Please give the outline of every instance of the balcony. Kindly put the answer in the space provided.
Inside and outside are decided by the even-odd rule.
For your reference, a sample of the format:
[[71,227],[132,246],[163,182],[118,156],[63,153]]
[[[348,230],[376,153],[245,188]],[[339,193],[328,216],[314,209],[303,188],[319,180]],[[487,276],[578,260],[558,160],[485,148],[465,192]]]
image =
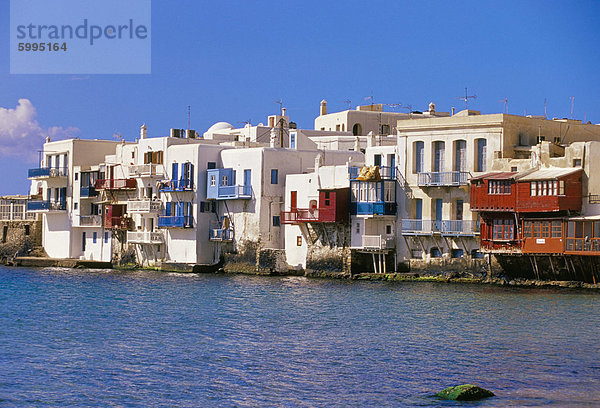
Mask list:
[[468,184],[468,180],[469,172],[453,171],[451,172],[430,172],[418,173],[418,186],[424,187],[437,186],[460,186]]
[[133,228],[133,223],[132,219],[126,216],[117,216],[115,217],[105,217],[104,222],[104,227],[108,229],[112,229],[129,230]]
[[193,216],[160,216],[158,219],[158,227],[163,228],[193,228]]
[[96,197],[98,194],[94,186],[90,186],[86,187],[81,187],[80,190],[80,197],[83,198]]
[[102,217],[99,215],[80,215],[79,218],[79,226],[82,227],[98,227],[102,226]]
[[353,215],[364,215],[371,216],[382,215],[380,216],[389,215],[396,215],[397,211],[397,204],[390,202],[353,202],[350,206],[350,213]]
[[28,178],[32,179],[37,178],[65,177],[67,176],[68,172],[66,167],[60,168],[55,168],[46,167],[42,168],[34,168],[28,170]]
[[336,213],[334,208],[325,208],[323,209],[297,209],[289,211],[285,211],[281,212],[281,223],[286,224],[294,224],[310,222],[332,223],[336,221]]
[[362,235],[362,249],[375,250],[394,249],[394,237],[386,237],[379,235]]
[[164,243],[164,234],[161,232],[149,232],[127,231],[127,242],[135,244],[154,244],[159,245]]
[[128,179],[100,179],[96,181],[95,186],[95,190],[131,190],[136,189],[137,185],[136,179],[130,178]]
[[160,212],[161,208],[161,202],[156,200],[129,200],[127,203],[127,213],[148,214],[156,214]]
[[469,220],[429,220],[407,219],[402,219],[402,235],[426,235],[439,234],[443,236],[473,236],[479,232],[479,224],[477,221]]
[[161,164],[141,164],[137,165],[133,165],[129,166],[129,175],[132,177],[161,177],[161,178],[165,176],[164,166]]
[[193,180],[187,179],[180,179],[178,180],[171,180],[162,182],[159,187],[159,192],[174,192],[193,191]]
[[61,211],[66,211],[66,201],[58,201],[58,202],[46,200],[29,200],[27,203],[27,211],[32,212],[38,212]]
[[[396,179],[396,168],[389,166],[376,166],[379,170],[379,179]],[[350,180],[359,180],[359,176],[361,171],[363,167],[353,166],[348,167],[349,172],[349,176]],[[360,180],[368,180],[360,178]],[[377,179],[372,181],[378,181]]]
[[219,186],[209,190],[207,193],[207,199],[215,199],[219,200],[234,199],[251,199],[252,195],[252,190],[250,185],[246,186],[240,185],[234,185],[230,186]]

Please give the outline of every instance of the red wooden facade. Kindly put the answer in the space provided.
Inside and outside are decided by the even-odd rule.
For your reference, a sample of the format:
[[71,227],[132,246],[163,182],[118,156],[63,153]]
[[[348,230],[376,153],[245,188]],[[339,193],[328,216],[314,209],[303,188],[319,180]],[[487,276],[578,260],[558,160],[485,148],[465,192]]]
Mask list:
[[281,222],[285,224],[293,224],[309,222],[332,223],[347,223],[349,218],[349,188],[341,189],[325,189],[319,190],[319,197],[318,204],[316,203],[310,208],[296,208],[295,203],[296,191],[291,191],[291,206],[290,211],[283,211],[281,214]]
[[470,203],[472,211],[489,212],[543,213],[552,212],[580,212],[582,203],[582,168],[573,169],[539,170],[523,175],[514,172],[492,173],[471,179],[471,196]]
[[471,179],[470,198],[471,211],[515,211],[516,207],[516,184],[514,178],[517,172],[503,172],[505,173],[488,174]]

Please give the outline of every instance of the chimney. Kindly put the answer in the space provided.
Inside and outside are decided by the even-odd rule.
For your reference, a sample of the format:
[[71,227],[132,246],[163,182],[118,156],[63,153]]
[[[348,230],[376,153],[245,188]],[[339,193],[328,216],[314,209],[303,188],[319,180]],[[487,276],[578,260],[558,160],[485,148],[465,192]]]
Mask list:
[[451,116],[454,116],[455,114],[455,107],[452,107],[451,112]]
[[429,112],[430,114],[434,114],[435,112],[435,103],[431,102],[429,104]]
[[321,167],[322,159],[321,154],[318,154],[315,158],[315,170],[317,170]]
[[284,106],[282,109],[282,116],[284,116],[285,118],[286,114],[286,109]]
[[140,129],[140,140],[145,139],[146,139],[147,135],[147,128],[145,124],[143,124]]
[[320,104],[320,116],[326,115],[327,113],[327,101],[324,99],[323,99]]

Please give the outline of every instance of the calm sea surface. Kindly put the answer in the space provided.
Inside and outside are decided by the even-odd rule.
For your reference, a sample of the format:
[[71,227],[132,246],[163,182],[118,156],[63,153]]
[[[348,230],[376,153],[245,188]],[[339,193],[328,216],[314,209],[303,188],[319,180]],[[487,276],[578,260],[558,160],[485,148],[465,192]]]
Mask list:
[[[101,407],[287,407],[467,406],[488,407],[523,406],[600,406],[600,293],[568,290],[535,290],[469,285],[422,283],[370,283],[264,277],[197,275],[89,270],[0,268],[0,407],[96,406]],[[494,391],[498,397],[475,403],[444,402],[430,396],[444,387],[472,382]]]

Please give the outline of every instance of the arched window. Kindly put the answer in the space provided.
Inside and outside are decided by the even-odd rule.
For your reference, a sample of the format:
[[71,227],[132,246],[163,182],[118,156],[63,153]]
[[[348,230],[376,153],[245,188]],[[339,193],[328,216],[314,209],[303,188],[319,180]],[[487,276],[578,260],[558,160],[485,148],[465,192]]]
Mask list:
[[360,123],[355,123],[353,127],[353,135],[357,136],[362,135],[362,127]]

